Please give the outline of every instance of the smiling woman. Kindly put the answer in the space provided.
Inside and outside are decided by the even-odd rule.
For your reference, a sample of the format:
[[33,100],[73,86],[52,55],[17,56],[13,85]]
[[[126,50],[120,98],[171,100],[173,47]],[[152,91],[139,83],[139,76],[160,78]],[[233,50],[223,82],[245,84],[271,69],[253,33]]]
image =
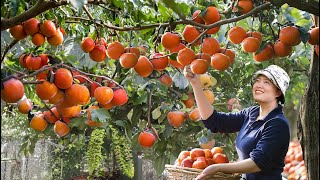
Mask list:
[[257,71],[253,77],[254,81],[252,91],[254,100],[260,105],[246,108],[239,112],[225,113],[216,111],[206,98],[201,89],[201,84],[198,75],[192,73],[191,68],[186,68],[184,74],[191,83],[198,108],[204,125],[214,133],[218,132],[222,133],[239,132],[236,141],[236,147],[239,157],[239,161],[237,162],[222,164],[214,164],[207,167],[203,171],[196,179],[201,180],[207,179],[214,174],[218,172],[229,173],[243,173],[243,177],[247,180],[255,180],[253,179],[265,180],[269,179],[280,180],[284,165],[284,160],[288,147],[290,139],[289,125],[287,120],[282,111],[282,105],[285,101],[284,96],[289,85],[290,79],[286,72],[280,67],[275,65],[271,65],[264,69]]

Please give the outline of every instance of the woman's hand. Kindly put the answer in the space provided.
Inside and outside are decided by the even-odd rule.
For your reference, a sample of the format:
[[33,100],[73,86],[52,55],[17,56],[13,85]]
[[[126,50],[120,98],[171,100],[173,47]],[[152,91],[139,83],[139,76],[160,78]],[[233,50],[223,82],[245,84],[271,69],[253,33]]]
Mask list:
[[200,85],[201,87],[200,79],[198,74],[194,74],[191,70],[190,65],[186,66],[185,65],[184,71],[184,75],[188,80],[191,84],[192,86],[196,86]]
[[204,169],[202,173],[198,176],[197,176],[195,180],[208,180],[216,173],[220,171],[219,168],[219,164],[215,164],[211,165]]

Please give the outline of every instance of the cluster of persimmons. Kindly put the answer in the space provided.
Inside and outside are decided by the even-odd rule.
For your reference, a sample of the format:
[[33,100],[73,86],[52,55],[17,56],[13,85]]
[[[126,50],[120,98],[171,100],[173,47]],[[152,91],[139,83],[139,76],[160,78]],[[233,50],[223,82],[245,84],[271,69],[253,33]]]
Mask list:
[[285,165],[283,171],[283,175],[289,180],[306,180],[307,178],[307,173],[306,168],[304,162],[302,148],[299,142],[297,141],[294,141],[290,142],[289,146],[285,159]]
[[128,97],[126,91],[120,87],[117,87],[116,83],[111,81],[103,81],[101,84],[92,80],[86,76],[76,71],[72,71],[65,66],[60,68],[47,66],[50,68],[45,69],[37,74],[37,83],[35,87],[36,94],[44,103],[53,105],[46,110],[47,111],[39,112],[33,112],[33,102],[24,95],[24,86],[19,77],[10,76],[3,82],[1,92],[1,99],[8,103],[16,103],[19,111],[22,113],[31,115],[30,120],[30,127],[38,131],[44,131],[47,127],[48,123],[54,123],[54,131],[58,136],[62,137],[68,134],[70,130],[68,125],[71,121],[70,118],[76,117],[81,115],[82,107],[90,103],[90,99],[96,101],[98,105],[93,105],[86,109],[88,117],[86,124],[93,127],[98,127],[104,125],[100,122],[96,122],[91,119],[91,109],[97,109],[101,108],[110,109],[115,106],[121,106],[128,102]]
[[17,40],[21,40],[25,38],[29,35],[30,35],[32,39],[32,43],[36,46],[40,46],[44,44],[46,39],[50,45],[54,46],[58,46],[62,44],[64,38],[62,37],[66,34],[65,33],[64,29],[60,27],[58,29],[56,26],[53,22],[49,20],[45,20],[45,21],[41,23],[35,18],[31,18],[20,24],[10,28],[9,31],[13,38]]
[[186,167],[191,168],[204,169],[210,165],[214,164],[229,163],[229,159],[226,155],[221,147],[214,147],[211,149],[207,149],[195,148],[189,151],[182,151],[179,155],[175,163],[176,166]]

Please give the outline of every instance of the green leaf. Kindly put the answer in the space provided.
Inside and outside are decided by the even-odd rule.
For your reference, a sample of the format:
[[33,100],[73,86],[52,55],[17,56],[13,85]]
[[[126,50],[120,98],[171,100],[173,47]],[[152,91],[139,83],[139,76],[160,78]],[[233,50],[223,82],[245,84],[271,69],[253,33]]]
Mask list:
[[116,121],[115,122],[115,123],[117,126],[124,127],[125,129],[126,125],[126,124],[124,120],[118,120]]
[[11,0],[10,6],[11,12],[10,10],[11,14],[11,17],[13,17],[17,15],[18,10],[20,2],[20,0]]
[[300,32],[300,38],[303,43],[309,42],[308,41],[310,37],[310,34],[306,28],[300,26],[296,26]]
[[77,9],[78,10],[82,9],[82,8],[87,2],[87,0],[70,0],[71,5]]
[[85,121],[86,123],[87,118],[83,117],[75,117],[77,118],[73,118],[72,117],[71,122],[69,125],[70,128],[76,127],[80,130],[83,130],[86,126]]
[[174,78],[172,78],[175,85],[177,87],[180,89],[185,89],[189,84],[188,80],[187,80],[183,74],[179,72],[175,72],[177,73],[172,77]]
[[100,109],[90,109],[91,115],[91,119],[94,121],[102,122],[106,122],[110,120],[111,118],[110,114],[109,113],[106,109],[102,108],[98,108]]
[[161,115],[161,111],[160,110],[161,106],[160,106],[156,108],[152,111],[152,118],[154,119],[158,119]]
[[164,171],[166,162],[167,162],[167,157],[163,155],[157,157],[154,165],[157,175],[160,176],[163,171]]
[[163,137],[166,138],[170,137],[173,131],[173,130],[172,126],[171,126],[167,124],[163,133]]
[[171,60],[176,61],[177,59],[177,57],[178,53],[172,53],[169,57]]

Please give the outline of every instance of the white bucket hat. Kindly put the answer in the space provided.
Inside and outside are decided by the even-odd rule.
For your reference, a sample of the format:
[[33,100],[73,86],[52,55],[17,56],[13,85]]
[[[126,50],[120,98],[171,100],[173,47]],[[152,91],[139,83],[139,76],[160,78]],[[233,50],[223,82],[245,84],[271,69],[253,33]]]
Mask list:
[[283,95],[282,100],[281,98],[282,104],[284,103],[284,99],[285,93],[289,86],[290,81],[290,77],[288,75],[285,70],[280,67],[276,65],[271,65],[266,68],[258,71],[254,74],[254,78],[257,78],[259,74],[260,75],[264,75],[265,76],[273,82],[281,91]]

